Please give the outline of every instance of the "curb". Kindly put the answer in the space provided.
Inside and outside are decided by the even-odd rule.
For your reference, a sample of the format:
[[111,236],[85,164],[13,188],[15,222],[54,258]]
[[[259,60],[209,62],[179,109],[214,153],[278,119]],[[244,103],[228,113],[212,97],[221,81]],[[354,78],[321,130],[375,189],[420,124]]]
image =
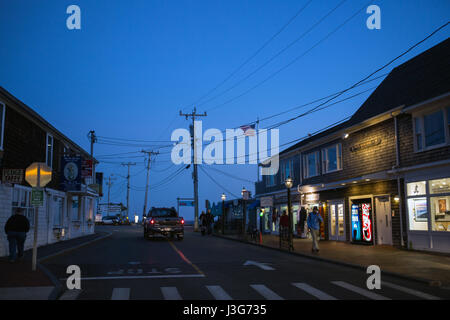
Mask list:
[[[367,267],[360,265],[322,257],[311,255],[304,253],[295,252],[291,252],[277,248],[262,244],[244,241],[239,239],[230,238],[222,235],[216,234],[212,234],[217,237],[225,239],[239,242],[251,245],[273,250],[284,253],[303,257],[317,260],[353,268],[366,271]],[[441,281],[431,280],[423,278],[419,278],[408,276],[401,274],[389,271],[382,271],[382,273],[386,275],[404,279],[406,280],[418,282],[424,284],[435,287],[441,287],[442,285]]]
[[91,244],[109,237],[113,234],[108,232],[107,234],[98,238],[91,240],[76,246],[65,249],[37,260],[37,267],[46,274],[55,287],[49,295],[48,300],[57,300],[64,290],[62,285],[60,281],[51,272],[51,271],[41,264],[42,261],[50,259],[62,254],[64,254]]

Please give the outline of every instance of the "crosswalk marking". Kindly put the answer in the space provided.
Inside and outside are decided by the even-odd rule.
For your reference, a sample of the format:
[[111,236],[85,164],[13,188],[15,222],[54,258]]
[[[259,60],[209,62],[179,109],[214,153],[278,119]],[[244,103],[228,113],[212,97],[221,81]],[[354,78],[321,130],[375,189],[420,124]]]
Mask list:
[[249,286],[251,286],[251,287],[268,300],[285,300],[280,296],[264,285],[260,284],[254,284]]
[[231,296],[220,286],[216,285],[212,285],[210,286],[206,286],[209,291],[213,296],[216,300],[233,300]]
[[58,299],[60,300],[76,300],[81,292],[81,290],[75,289],[71,290],[69,290],[65,291],[63,295]]
[[321,300],[337,300],[336,298],[332,296],[305,283],[292,283],[292,285],[300,289],[317,298]]
[[161,291],[165,300],[182,300],[182,299],[176,287],[161,287]]
[[373,292],[358,287],[350,284],[343,281],[332,281],[331,283],[346,289],[357,293],[368,298],[375,300],[392,300],[388,298]]
[[405,287],[401,286],[388,282],[382,281],[381,283],[382,287],[384,286],[388,287],[419,297],[423,299],[432,300],[441,300],[440,298],[423,292]]
[[129,300],[130,296],[130,288],[114,288],[112,292],[112,295],[111,300]]

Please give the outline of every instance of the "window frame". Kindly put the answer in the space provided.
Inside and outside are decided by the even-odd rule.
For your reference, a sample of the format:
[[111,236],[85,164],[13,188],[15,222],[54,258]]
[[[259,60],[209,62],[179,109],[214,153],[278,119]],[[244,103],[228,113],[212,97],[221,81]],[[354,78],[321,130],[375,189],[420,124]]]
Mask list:
[[1,101],[0,102],[0,108],[2,108],[2,116],[0,120],[1,122],[0,139],[0,150],[3,151],[4,149],[4,141],[5,123],[5,118],[6,108],[6,104]]
[[[54,145],[54,136],[49,133],[46,134],[45,150],[46,158],[46,162],[47,166],[48,166],[53,169],[53,163]],[[49,136],[51,139],[51,160],[50,158],[51,163],[49,164],[48,154],[49,142]]]
[[278,175],[274,174],[271,174],[273,175],[268,175],[264,176],[266,177],[266,187],[271,187],[276,185],[277,184],[276,177]]
[[[418,113],[412,115],[413,129],[413,139],[414,151],[415,153],[422,152],[439,148],[444,147],[450,144],[450,124],[447,119],[450,119],[449,111],[450,113],[450,106],[440,106],[442,107],[430,109],[425,112]],[[443,115],[442,120],[444,124],[444,142],[442,143],[431,146],[426,146],[425,139],[425,130],[424,117],[440,111],[442,111]],[[417,135],[421,135],[421,143],[422,147],[420,150],[418,146]],[[419,128],[416,127],[419,125]]]
[[[34,228],[35,218],[35,207],[31,205],[31,195],[32,189],[30,188],[18,185],[14,185],[14,187],[10,189],[12,193],[11,196],[11,216],[14,212],[14,208],[23,208],[25,211],[24,217],[25,216],[29,219],[30,228]],[[19,192],[19,199],[17,207],[13,204],[14,200],[14,194],[15,190]],[[26,201],[25,206],[22,206],[20,201],[21,197],[21,193],[26,193]]]
[[[320,162],[321,161],[320,156],[320,151],[316,150],[317,151],[310,152],[303,154],[303,170],[304,178],[306,179],[314,177],[319,176],[321,175]],[[314,175],[310,175],[308,163],[308,156],[312,154],[315,154],[315,160],[316,174]]]
[[287,179],[286,172],[286,166],[290,167],[289,168],[289,176],[293,179],[294,179],[293,172],[293,161],[294,160],[290,159],[282,162],[281,167],[280,180],[279,184],[284,184],[286,179]]
[[[342,151],[342,145],[340,142],[328,146],[321,149],[322,157],[322,168],[323,174],[330,173],[343,170]],[[329,170],[329,167],[328,150],[334,147],[336,147],[336,154],[337,168],[333,170]]]

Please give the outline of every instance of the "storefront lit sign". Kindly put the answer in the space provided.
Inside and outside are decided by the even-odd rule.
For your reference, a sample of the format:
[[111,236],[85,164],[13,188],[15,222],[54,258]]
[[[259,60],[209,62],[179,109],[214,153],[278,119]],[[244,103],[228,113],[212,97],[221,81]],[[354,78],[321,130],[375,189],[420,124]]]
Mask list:
[[371,228],[370,209],[370,204],[366,203],[365,203],[363,205],[362,203],[362,208],[363,228],[363,240],[370,242],[372,239]]
[[407,195],[410,196],[418,195],[422,195],[426,193],[426,182],[424,181],[420,181],[418,182],[408,183],[407,186]]
[[273,197],[261,197],[260,200],[260,206],[263,207],[273,207]]
[[315,193],[311,194],[307,194],[305,200],[306,198],[306,202],[318,202],[319,200],[319,194]]
[[370,148],[378,145],[382,142],[381,138],[378,138],[362,143],[351,146],[350,149],[351,152],[355,152],[360,151],[360,150]]

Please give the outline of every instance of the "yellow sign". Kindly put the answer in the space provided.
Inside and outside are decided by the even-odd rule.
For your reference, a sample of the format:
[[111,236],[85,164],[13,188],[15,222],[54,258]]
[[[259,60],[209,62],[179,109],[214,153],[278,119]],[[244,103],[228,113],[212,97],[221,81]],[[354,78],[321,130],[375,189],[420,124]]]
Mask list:
[[44,163],[35,162],[28,167],[25,172],[25,180],[33,187],[39,187],[41,188],[46,186],[51,180],[52,173],[52,169],[49,167]]

